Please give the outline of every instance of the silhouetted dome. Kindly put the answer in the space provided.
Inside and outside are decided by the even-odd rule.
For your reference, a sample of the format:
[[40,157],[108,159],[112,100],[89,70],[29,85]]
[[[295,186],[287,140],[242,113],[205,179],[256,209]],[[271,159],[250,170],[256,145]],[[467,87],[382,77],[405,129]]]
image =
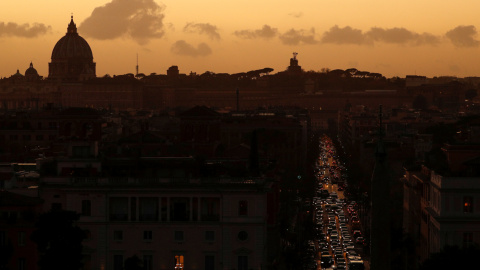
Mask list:
[[30,66],[25,72],[25,78],[29,81],[34,81],[38,79],[39,79],[40,75],[39,77],[37,70],[33,67],[33,63],[31,61]]
[[68,26],[66,35],[59,40],[56,44],[52,52],[52,62],[56,59],[75,58],[82,58],[86,59],[93,60],[93,55],[90,47],[86,40],[77,34],[77,29],[72,17],[70,24]]
[[33,77],[38,77],[38,73],[36,69],[33,67],[33,63],[31,61],[30,66],[25,72],[25,76],[28,77],[32,76]]
[[79,80],[95,78],[95,64],[93,61],[93,55],[90,47],[86,40],[77,33],[77,29],[72,17],[70,23],[68,26],[66,35],[59,40],[54,47],[51,58],[51,63],[49,63],[49,78],[58,79],[69,81],[77,81]]
[[17,72],[10,77],[18,78],[22,78],[25,76],[23,75],[19,72],[19,69],[17,69]]

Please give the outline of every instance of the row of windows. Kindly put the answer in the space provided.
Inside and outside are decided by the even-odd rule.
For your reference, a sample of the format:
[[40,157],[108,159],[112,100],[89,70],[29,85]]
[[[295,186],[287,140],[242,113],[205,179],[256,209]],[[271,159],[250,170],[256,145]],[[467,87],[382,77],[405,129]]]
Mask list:
[[[24,135],[20,136],[16,134],[12,134],[8,136],[8,137],[10,141],[18,141],[21,137],[22,139],[22,141],[31,141],[33,137],[32,135]],[[35,141],[44,141],[46,137],[47,136],[41,135],[36,135],[35,137]],[[54,140],[56,139],[56,135],[48,135],[48,140]],[[0,135],[0,140],[4,140],[6,139],[5,135]]]
[[[17,129],[21,128],[26,129],[32,129],[34,125],[33,123],[29,122],[24,122],[20,124],[19,122],[4,122],[0,123],[3,128],[12,129]],[[48,122],[48,128],[51,129],[56,129],[58,128],[58,124],[55,122]],[[37,122],[37,127],[38,129],[42,129],[43,127],[43,123],[41,122]]]
[[[211,242],[215,241],[215,231],[205,231],[204,237],[204,241]],[[113,231],[113,239],[116,241],[121,241],[124,239],[124,235],[122,230],[117,230]],[[184,231],[174,231],[174,240],[177,241],[183,241],[185,240]],[[145,230],[147,231],[143,231],[143,240],[148,241],[154,240],[153,239],[153,231],[149,230]],[[238,240],[243,241],[249,240],[248,239],[248,233],[245,231],[240,231],[237,236]]]
[[[18,237],[17,242],[18,246],[25,246],[26,244],[26,232],[20,231],[22,232],[18,232]],[[0,247],[4,246],[8,244],[7,237],[7,235],[5,231],[0,231]]]
[[[115,254],[113,257],[113,270],[124,270],[124,264],[126,259],[123,255],[119,254]],[[181,270],[185,268],[185,264],[188,263],[183,255],[174,255],[173,260],[174,265],[171,266],[176,270]],[[204,260],[204,270],[215,270],[215,255],[205,255]],[[146,254],[142,256],[143,262],[143,270],[153,270],[153,255]],[[237,270],[248,270],[248,256],[241,255],[237,257]]]
[[[219,221],[220,201],[218,198],[200,198],[200,200],[193,198],[191,210],[190,205],[189,198],[170,198],[170,215],[169,219],[172,221],[190,221],[190,212],[192,212],[192,218],[196,221],[198,213],[198,205],[200,202],[200,219],[204,221]],[[158,198],[152,197],[138,198],[138,203],[139,213],[138,218],[142,221],[154,221],[158,220],[160,214],[162,220],[167,220],[167,198],[162,198],[161,201],[162,206],[159,210],[159,202]],[[128,198],[110,198],[110,220],[124,221],[128,220],[128,206],[129,202]],[[81,213],[84,216],[91,216],[92,205],[90,200],[82,200]],[[248,216],[248,203],[245,199],[238,202],[238,216]],[[130,198],[130,220],[136,220],[137,216],[137,198]]]

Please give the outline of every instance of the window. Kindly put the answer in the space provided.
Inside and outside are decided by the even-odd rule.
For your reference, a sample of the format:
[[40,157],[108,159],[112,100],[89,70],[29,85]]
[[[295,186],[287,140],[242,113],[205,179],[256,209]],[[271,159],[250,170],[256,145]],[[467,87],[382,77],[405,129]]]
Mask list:
[[171,198],[170,201],[170,220],[173,221],[188,221],[190,217],[190,205],[189,198],[184,198],[178,197],[180,198]]
[[158,220],[158,198],[154,197],[147,197],[143,198],[139,198],[139,220],[142,221],[154,221]]
[[73,157],[86,158],[90,156],[90,146],[72,146],[72,153]]
[[128,198],[126,197],[114,197],[110,198],[110,220],[113,221],[127,221],[128,219]]
[[119,241],[123,240],[123,231],[117,230],[113,232],[113,236],[114,240]]
[[36,141],[43,141],[44,139],[43,135],[36,135]]
[[182,231],[175,231],[174,233],[174,237],[175,241],[184,241],[184,232]]
[[182,255],[176,255],[175,258],[175,270],[183,270],[184,266],[184,256]]
[[151,240],[153,239],[153,235],[152,231],[144,231],[143,234],[143,240]]
[[136,207],[137,203],[137,201],[135,197],[131,197],[130,200],[130,207],[131,213],[130,217],[131,221],[136,221],[137,215]]
[[215,239],[215,232],[213,231],[205,231],[205,241],[214,241]]
[[26,242],[26,233],[24,232],[19,232],[18,235],[18,246],[25,246]]
[[0,231],[0,247],[4,247],[6,244],[6,232],[4,231]]
[[25,270],[26,268],[26,259],[24,258],[19,258],[18,261],[18,270]]
[[122,270],[123,268],[123,255],[115,254],[113,257],[113,270]]
[[92,235],[90,230],[86,230],[84,231],[85,233],[85,240],[89,240],[92,239]]
[[248,256],[245,256],[241,255],[243,256],[238,256],[238,270],[247,270],[248,268]]
[[215,270],[214,258],[216,258],[212,255],[205,255],[205,270]]
[[471,196],[464,196],[463,200],[464,202],[464,208],[463,206],[464,213],[473,213],[473,197]]
[[30,141],[31,139],[31,135],[23,135],[23,140],[26,141]]
[[248,239],[248,233],[245,231],[241,231],[237,234],[239,235],[237,236],[240,241],[244,241]]
[[51,210],[54,211],[58,211],[62,210],[62,204],[60,203],[52,203],[51,206]]
[[201,198],[200,202],[201,206],[201,212],[200,217],[201,221],[219,221],[220,219],[220,214],[219,216],[220,210],[220,199],[218,198]]
[[246,216],[248,213],[248,202],[244,200],[240,201],[239,200],[238,213],[241,216]]
[[91,216],[91,201],[89,200],[82,200],[82,210],[81,212],[83,216]]
[[473,233],[471,232],[464,232],[463,235],[463,246],[466,247],[467,247],[473,244]]
[[154,269],[152,267],[153,256],[151,255],[143,255],[143,270],[150,270]]

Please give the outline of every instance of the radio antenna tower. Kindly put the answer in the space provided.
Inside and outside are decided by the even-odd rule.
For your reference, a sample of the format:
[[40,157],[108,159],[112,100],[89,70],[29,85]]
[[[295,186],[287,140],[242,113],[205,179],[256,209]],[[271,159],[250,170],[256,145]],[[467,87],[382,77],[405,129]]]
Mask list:
[[139,72],[138,58],[138,54],[137,52],[137,57],[136,72],[136,76],[138,76]]

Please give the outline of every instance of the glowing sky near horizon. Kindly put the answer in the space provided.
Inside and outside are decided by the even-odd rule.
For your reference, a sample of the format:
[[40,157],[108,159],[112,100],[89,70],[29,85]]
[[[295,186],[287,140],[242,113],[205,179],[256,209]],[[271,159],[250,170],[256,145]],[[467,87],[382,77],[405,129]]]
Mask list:
[[272,1],[232,0],[228,1],[210,0],[199,1],[185,0],[50,0],[46,1],[28,0],[1,0],[0,5],[0,77],[7,77],[15,73],[18,68],[23,74],[31,60],[41,76],[47,76],[52,49],[57,41],[64,36],[72,12],[80,35],[86,39],[92,49],[97,68],[97,75],[134,73],[137,52],[139,56],[140,73],[165,74],[169,66],[178,65],[181,73],[212,71],[216,73],[234,73],[269,67],[278,72],[286,69],[293,52],[298,52],[299,63],[304,70],[339,69],[355,68],[366,71],[381,73],[388,77],[398,76],[403,77],[408,74],[426,75],[430,77],[448,75],[463,77],[468,76],[480,76],[480,35],[476,32],[480,24],[480,0],[450,0],[395,1],[365,0],[302,0],[292,1],[282,0]]

